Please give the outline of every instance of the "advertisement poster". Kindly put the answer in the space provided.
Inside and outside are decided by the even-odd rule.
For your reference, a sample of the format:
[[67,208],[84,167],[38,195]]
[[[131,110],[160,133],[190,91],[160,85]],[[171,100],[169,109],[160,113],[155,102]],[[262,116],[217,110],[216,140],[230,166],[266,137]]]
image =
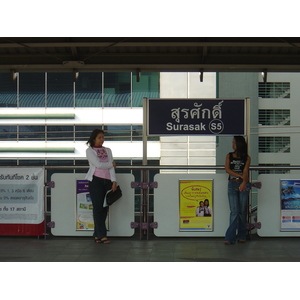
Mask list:
[[93,230],[94,228],[93,215],[93,208],[92,203],[88,189],[88,180],[78,180],[76,181],[77,193],[76,191],[77,198],[77,202],[76,206],[77,210],[76,215],[76,230]]
[[[93,207],[90,195],[88,189],[88,180],[76,180],[76,187],[77,191],[76,193],[77,197],[76,210],[76,230],[80,231],[82,230],[86,231],[87,230],[94,230],[93,213]],[[106,220],[106,227],[109,232],[109,225],[108,227],[109,221],[108,223],[109,215]]]
[[292,180],[280,180],[281,196],[281,231],[300,231],[300,180]]
[[45,217],[44,212],[44,172],[43,168],[32,168],[0,168],[0,224],[39,224],[43,222]]
[[179,180],[179,191],[180,195],[179,199],[180,205],[179,211],[180,215],[180,231],[213,231],[213,180]]

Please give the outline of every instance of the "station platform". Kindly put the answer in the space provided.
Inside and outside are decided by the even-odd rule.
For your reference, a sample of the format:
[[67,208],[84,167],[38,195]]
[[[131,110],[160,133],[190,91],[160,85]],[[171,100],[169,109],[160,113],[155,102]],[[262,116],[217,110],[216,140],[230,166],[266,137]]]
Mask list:
[[91,237],[65,237],[49,236],[40,238],[29,236],[0,236],[0,262],[300,262],[300,257],[299,238],[295,237],[272,237],[262,238],[255,234],[251,235],[250,240],[247,240],[245,244],[224,245],[223,238],[213,237],[188,238],[170,237],[157,237],[152,235],[147,239],[141,239],[137,234],[131,237],[110,237],[111,244],[96,244]]

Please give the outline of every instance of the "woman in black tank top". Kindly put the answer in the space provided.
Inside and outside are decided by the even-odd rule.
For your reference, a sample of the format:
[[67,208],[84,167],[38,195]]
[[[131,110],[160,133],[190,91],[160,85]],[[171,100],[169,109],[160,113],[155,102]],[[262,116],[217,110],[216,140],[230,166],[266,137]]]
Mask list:
[[233,244],[237,241],[243,243],[246,241],[246,227],[247,205],[250,188],[249,179],[249,170],[251,159],[247,152],[247,144],[243,136],[235,136],[232,143],[233,152],[227,154],[225,164],[225,171],[229,174],[228,181],[228,197],[230,209],[230,223],[225,235],[225,240],[224,242],[226,245]]

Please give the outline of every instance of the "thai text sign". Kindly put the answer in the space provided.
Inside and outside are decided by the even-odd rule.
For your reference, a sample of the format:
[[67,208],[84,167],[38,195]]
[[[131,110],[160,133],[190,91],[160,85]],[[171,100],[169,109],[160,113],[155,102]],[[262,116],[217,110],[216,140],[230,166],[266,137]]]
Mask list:
[[148,131],[148,135],[229,135],[245,135],[245,99],[148,99]]
[[40,224],[44,219],[44,172],[43,168],[32,168],[28,167],[24,168],[0,168],[0,223],[13,224]]

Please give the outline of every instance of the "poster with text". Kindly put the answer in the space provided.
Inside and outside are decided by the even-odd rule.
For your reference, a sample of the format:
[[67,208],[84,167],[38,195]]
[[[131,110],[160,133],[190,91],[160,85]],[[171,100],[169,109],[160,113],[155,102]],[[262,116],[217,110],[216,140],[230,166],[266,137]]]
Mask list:
[[43,222],[45,217],[44,210],[44,168],[34,168],[28,167],[24,168],[18,167],[13,167],[11,168],[0,168],[0,223],[5,224],[39,224]]
[[294,180],[288,179],[290,180],[280,180],[281,196],[281,231],[300,231],[300,180]]
[[77,180],[76,183],[77,191],[76,196],[77,194],[77,202],[76,209],[77,207],[76,218],[76,230],[94,230],[93,213],[93,207],[92,203],[88,189],[88,180]]
[[[77,197],[76,202],[77,200],[76,207],[76,230],[80,231],[82,230],[86,231],[87,230],[94,230],[93,211],[93,207],[92,202],[88,188],[88,180],[76,180],[76,193]],[[106,221],[106,227],[109,232],[109,216],[108,214]]]
[[211,179],[209,180],[179,180],[179,198],[180,206],[179,210],[180,216],[180,231],[213,231],[213,180]]

